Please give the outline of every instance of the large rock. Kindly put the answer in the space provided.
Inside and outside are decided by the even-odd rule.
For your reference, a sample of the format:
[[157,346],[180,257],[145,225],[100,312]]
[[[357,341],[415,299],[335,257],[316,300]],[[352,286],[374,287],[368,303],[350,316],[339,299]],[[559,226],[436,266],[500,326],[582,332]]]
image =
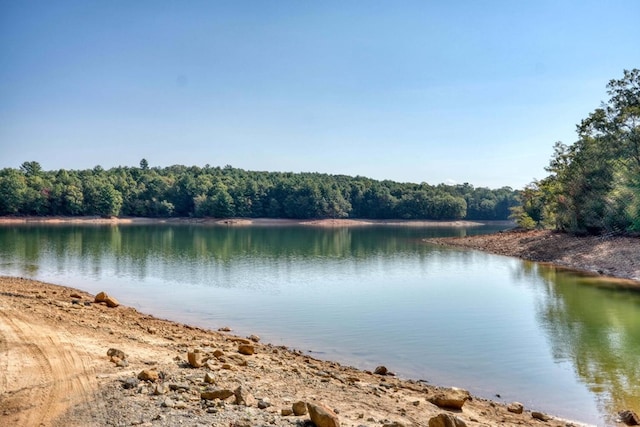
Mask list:
[[330,409],[323,405],[315,403],[311,403],[307,402],[307,407],[311,421],[318,427],[340,427],[339,419],[335,413]]
[[466,423],[459,418],[451,414],[443,413],[429,419],[428,426],[431,427],[466,427]]
[[100,303],[104,302],[109,307],[116,307],[120,305],[118,301],[118,300],[104,292],[100,292],[95,296],[95,300],[94,300],[96,303]]
[[531,414],[532,418],[545,422],[551,420],[551,417],[544,413],[536,411],[533,411]]
[[468,391],[457,388],[452,388],[448,389],[441,389],[435,392],[434,395],[427,398],[430,403],[442,408],[461,409],[464,404],[467,400],[471,400],[471,397]]
[[383,375],[387,375],[388,371],[388,369],[384,366],[383,365],[376,367],[376,369],[374,370],[374,374]]

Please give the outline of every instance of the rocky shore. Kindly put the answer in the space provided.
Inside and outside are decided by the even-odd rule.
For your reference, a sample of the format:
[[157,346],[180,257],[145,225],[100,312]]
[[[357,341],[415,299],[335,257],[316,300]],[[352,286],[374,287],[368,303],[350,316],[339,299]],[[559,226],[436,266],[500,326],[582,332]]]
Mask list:
[[462,389],[438,387],[417,381],[400,379],[392,374],[393,367],[379,367],[371,372],[316,359],[297,351],[262,343],[257,336],[235,337],[230,330],[212,331],[159,319],[120,305],[114,296],[89,294],[75,289],[19,278],[0,277],[0,426],[177,426],[352,426],[356,427],[542,425],[554,427],[580,425],[531,410],[516,402],[499,403],[471,396]]
[[546,230],[527,231],[519,230],[512,230],[493,234],[450,238],[441,238],[427,239],[431,243],[480,250],[496,254],[510,256],[537,262],[551,263],[560,266],[589,273],[627,280],[621,280],[616,283],[620,286],[640,288],[640,238],[625,236],[573,236],[568,234]]

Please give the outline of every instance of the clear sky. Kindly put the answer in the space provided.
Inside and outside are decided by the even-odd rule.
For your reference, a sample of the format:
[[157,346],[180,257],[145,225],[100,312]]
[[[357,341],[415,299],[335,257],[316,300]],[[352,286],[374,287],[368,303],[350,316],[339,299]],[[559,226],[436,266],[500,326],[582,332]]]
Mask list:
[[478,186],[519,188],[536,178],[543,178],[554,141],[574,142],[576,124],[606,99],[606,83],[622,76],[623,69],[640,68],[640,0],[432,1],[71,1],[26,1],[0,0],[0,167],[18,167],[24,161],[38,160],[44,169],[136,166],[145,157],[151,166],[188,165],[232,166],[251,170],[327,172],[408,182],[469,183]]

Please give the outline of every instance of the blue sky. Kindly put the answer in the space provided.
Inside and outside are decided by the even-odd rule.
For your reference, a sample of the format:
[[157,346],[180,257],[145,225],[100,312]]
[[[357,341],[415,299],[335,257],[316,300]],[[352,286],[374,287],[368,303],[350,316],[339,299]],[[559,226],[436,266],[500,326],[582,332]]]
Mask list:
[[145,157],[151,166],[186,165],[229,165],[251,170],[308,171],[355,175],[406,182],[469,183],[478,186],[519,188],[536,178],[543,178],[554,141],[574,142],[576,124],[606,99],[606,82],[622,76],[623,69],[640,68],[640,2],[635,0],[589,1],[350,1],[328,2],[294,1],[0,1],[0,167],[17,167],[24,161],[38,160],[45,169],[135,166]]

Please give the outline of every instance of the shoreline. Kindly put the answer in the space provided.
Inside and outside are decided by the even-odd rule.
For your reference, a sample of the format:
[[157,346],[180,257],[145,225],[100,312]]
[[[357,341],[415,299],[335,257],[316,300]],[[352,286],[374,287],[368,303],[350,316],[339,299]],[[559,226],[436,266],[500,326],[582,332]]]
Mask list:
[[459,220],[413,220],[391,219],[296,219],[274,218],[193,218],[184,217],[168,218],[124,217],[117,217],[105,218],[97,216],[83,216],[75,217],[57,216],[47,217],[29,216],[21,217],[5,216],[0,218],[0,225],[39,224],[53,225],[58,224],[114,225],[137,224],[175,224],[227,226],[299,226],[332,227],[375,226],[439,227],[470,227],[481,226],[489,224],[510,227],[514,226],[514,222],[497,220],[493,221]]
[[584,273],[594,277],[599,277],[611,281],[616,287],[640,290],[640,238],[625,236],[575,236],[564,233],[546,230],[509,230],[497,233],[483,235],[425,239],[425,242],[438,245],[478,250],[499,255],[514,257],[524,260],[547,264]]
[[[257,337],[242,338],[226,332],[213,331],[160,319],[123,306],[112,308],[94,302],[94,296],[76,289],[20,278],[0,277],[0,391],[0,425],[130,425],[169,426],[184,422],[240,426],[268,425],[297,426],[309,419],[309,415],[289,416],[288,411],[296,401],[325,405],[336,412],[341,426],[426,426],[430,418],[445,414],[459,418],[469,426],[505,425],[512,426],[533,424],[543,417],[547,426],[587,425],[548,416],[525,407],[521,414],[516,403],[502,403],[476,397],[462,399],[463,408],[456,410],[440,406],[437,395],[465,393],[408,379],[361,370],[330,361],[320,360],[296,350],[261,343]],[[110,348],[121,350],[127,355],[121,367],[106,355]],[[138,380],[137,375],[144,370],[154,371],[161,376],[154,382]],[[202,397],[207,390],[230,395],[220,399],[209,400]],[[199,367],[189,362],[189,352],[195,352],[202,363]],[[250,345],[253,354],[239,353],[241,345]]]

